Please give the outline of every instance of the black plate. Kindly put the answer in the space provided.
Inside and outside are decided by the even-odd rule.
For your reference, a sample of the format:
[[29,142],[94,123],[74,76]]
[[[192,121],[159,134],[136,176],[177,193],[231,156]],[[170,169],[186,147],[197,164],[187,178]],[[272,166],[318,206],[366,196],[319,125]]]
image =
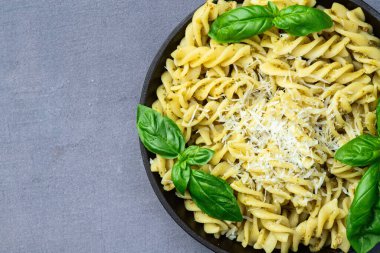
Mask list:
[[[146,150],[144,146],[140,143],[141,152],[147,175],[154,190],[162,205],[179,226],[195,239],[210,249],[218,253],[266,253],[262,250],[256,250],[249,246],[246,248],[242,247],[240,242],[230,240],[224,237],[217,239],[212,235],[204,233],[203,225],[194,221],[193,213],[186,210],[184,206],[184,201],[176,196],[174,191],[167,192],[163,190],[161,183],[161,179],[158,173],[151,173],[149,159],[155,156]],[[140,103],[149,106],[157,99],[156,90],[161,83],[161,76],[165,69],[165,64],[166,60],[175,49],[185,34],[185,29],[191,20],[193,12],[179,24],[169,36],[161,47],[159,51],[152,62],[146,77],[141,94]],[[363,1],[359,0],[319,0],[317,3],[329,9],[334,1],[343,4],[349,9],[353,9],[360,6],[366,14],[366,21],[373,25],[375,34],[380,38],[380,14]],[[324,248],[319,253],[335,253],[340,251]],[[300,247],[298,252],[303,253],[311,252],[305,247]],[[274,251],[277,253],[280,251]]]

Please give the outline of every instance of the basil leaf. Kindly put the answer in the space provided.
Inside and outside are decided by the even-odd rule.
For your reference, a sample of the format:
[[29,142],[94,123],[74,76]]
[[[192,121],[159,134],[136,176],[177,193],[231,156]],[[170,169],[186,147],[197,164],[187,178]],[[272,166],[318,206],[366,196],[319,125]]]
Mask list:
[[192,170],[192,171],[188,188],[191,196],[193,200],[201,210],[212,217],[222,220],[235,221],[242,221],[243,218],[232,189],[225,181],[217,177],[211,175],[199,170]]
[[367,170],[356,189],[354,199],[349,211],[346,223],[347,229],[347,237],[353,247],[357,253],[366,253],[372,249],[376,244],[380,242],[380,170],[380,166],[377,162]]
[[190,178],[191,172],[190,166],[185,162],[183,162],[177,161],[174,165],[171,172],[171,177],[174,184],[176,188],[181,194],[185,194],[186,189]]
[[272,22],[274,17],[270,9],[264,6],[252,6],[242,7],[236,8],[225,13],[220,16],[214,21],[212,25],[209,33],[209,37],[221,43],[229,43],[238,42],[245,39],[264,32],[269,29],[273,26]]
[[376,137],[366,134],[359,136],[352,140],[347,143],[337,150],[335,154],[335,159],[345,164],[352,166],[367,166],[371,164],[375,161],[379,159],[380,155],[380,138]]
[[379,99],[376,109],[376,116],[377,132],[380,137],[380,99]]
[[212,150],[206,148],[202,148],[197,146],[189,146],[181,155],[181,160],[185,160],[188,164],[193,165],[203,165],[208,163],[211,159],[215,152]]
[[323,11],[318,9],[305,6],[297,5],[293,5],[281,10],[278,15],[278,16],[274,18],[273,22],[276,27],[284,30],[288,33],[294,36],[305,36],[311,33],[316,32],[329,28],[333,26],[333,22],[329,15]]
[[268,3],[268,7],[270,11],[271,11],[274,16],[277,16],[279,14],[279,10],[278,8],[273,2],[269,1]]
[[138,132],[140,139],[144,145],[148,150],[165,158],[172,159],[177,157],[179,153],[183,151],[185,147],[185,141],[183,136],[179,128],[172,120],[167,117],[163,116],[159,113],[148,107],[142,105],[138,105],[137,116],[137,126]]

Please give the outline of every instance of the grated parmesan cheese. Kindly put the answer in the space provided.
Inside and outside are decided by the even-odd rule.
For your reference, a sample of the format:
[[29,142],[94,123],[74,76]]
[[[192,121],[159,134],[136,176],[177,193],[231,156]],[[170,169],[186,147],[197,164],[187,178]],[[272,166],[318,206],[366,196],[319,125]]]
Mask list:
[[[243,142],[249,145],[248,150],[239,150],[239,155],[249,154],[250,160],[246,162],[246,167],[239,170],[240,177],[244,182],[248,182],[247,175],[242,173],[247,170],[253,178],[258,189],[265,185],[271,185],[276,189],[280,190],[284,188],[286,183],[296,178],[311,180],[314,184],[312,192],[316,195],[323,184],[327,173],[321,168],[328,156],[319,147],[324,146],[331,150],[335,150],[339,147],[338,142],[328,130],[326,120],[319,120],[320,115],[327,114],[327,108],[323,100],[319,105],[309,104],[299,108],[294,103],[295,99],[290,96],[284,99],[286,94],[281,90],[277,90],[273,95],[271,92],[270,83],[265,76],[259,73],[260,89],[248,90],[240,99],[232,99],[230,104],[219,113],[219,121],[227,132],[221,141],[225,146],[230,147],[237,143]],[[300,205],[306,205],[309,199],[298,196]],[[289,73],[288,80],[293,83]]]

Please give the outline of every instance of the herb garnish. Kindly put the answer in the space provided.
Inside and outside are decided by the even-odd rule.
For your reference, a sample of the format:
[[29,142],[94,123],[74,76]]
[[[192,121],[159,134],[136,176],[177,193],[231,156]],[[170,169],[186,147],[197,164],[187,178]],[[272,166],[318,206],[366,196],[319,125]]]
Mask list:
[[285,31],[291,35],[298,36],[305,36],[311,33],[320,31],[332,27],[333,22],[329,15],[322,10],[315,8],[299,5],[290,6],[281,10],[272,2],[268,2],[268,6],[255,5],[236,8],[225,13],[218,17],[213,23],[208,36],[221,43],[228,43],[239,42],[243,40],[262,33],[268,30],[274,26]]
[[142,105],[138,105],[137,116],[137,127],[139,136],[141,141],[148,150],[165,158],[173,159],[178,158],[172,169],[171,176],[176,189],[183,195],[187,188],[193,200],[201,210],[212,217],[223,220],[234,221],[242,221],[243,218],[232,189],[227,182],[219,178],[199,170],[191,169],[190,165],[203,165],[209,163],[215,151],[197,146],[190,146],[185,149],[185,140],[179,128],[173,121],[150,108]]
[[[380,242],[380,140],[379,136],[375,136],[363,134],[350,141],[341,147],[335,154],[335,159],[345,164],[352,166],[370,166],[361,179],[355,191],[355,196],[350,208],[346,222],[347,230],[347,237],[353,247],[357,253],[365,253],[369,251]],[[380,99],[376,108],[377,126],[378,135],[380,135]]]

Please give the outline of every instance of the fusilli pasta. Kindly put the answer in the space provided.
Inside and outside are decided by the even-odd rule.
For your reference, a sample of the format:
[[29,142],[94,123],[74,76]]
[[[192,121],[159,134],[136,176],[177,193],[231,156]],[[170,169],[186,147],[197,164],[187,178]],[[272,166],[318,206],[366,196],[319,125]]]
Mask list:
[[[365,132],[374,133],[375,119],[374,107],[378,97],[380,85],[380,39],[372,35],[372,26],[366,22],[362,9],[349,10],[341,4],[334,3],[331,9],[324,10],[334,20],[334,26],[329,30],[303,37],[293,37],[273,28],[260,35],[232,44],[218,44],[207,36],[212,21],[224,12],[237,7],[237,2],[220,0],[216,2],[208,1],[196,11],[183,39],[166,63],[166,71],[162,76],[162,84],[157,90],[157,101],[153,104],[153,108],[174,120],[182,130],[188,144],[197,144],[214,150],[215,154],[209,164],[199,168],[227,181],[235,192],[244,220],[240,223],[217,220],[203,213],[195,204],[187,192],[183,197],[187,211],[193,212],[195,221],[203,224],[206,233],[214,234],[217,238],[224,235],[233,240],[241,242],[244,247],[251,246],[269,253],[278,248],[282,253],[297,251],[300,244],[308,245],[313,252],[327,246],[347,252],[350,246],[346,236],[345,220],[358,182],[364,170],[344,165],[334,160],[334,152],[347,141]],[[160,174],[165,191],[174,189],[170,174],[174,161],[157,156],[151,163],[151,170]],[[316,0],[271,0],[281,8],[295,4],[315,6]],[[243,5],[266,5],[268,0],[245,0]]]

